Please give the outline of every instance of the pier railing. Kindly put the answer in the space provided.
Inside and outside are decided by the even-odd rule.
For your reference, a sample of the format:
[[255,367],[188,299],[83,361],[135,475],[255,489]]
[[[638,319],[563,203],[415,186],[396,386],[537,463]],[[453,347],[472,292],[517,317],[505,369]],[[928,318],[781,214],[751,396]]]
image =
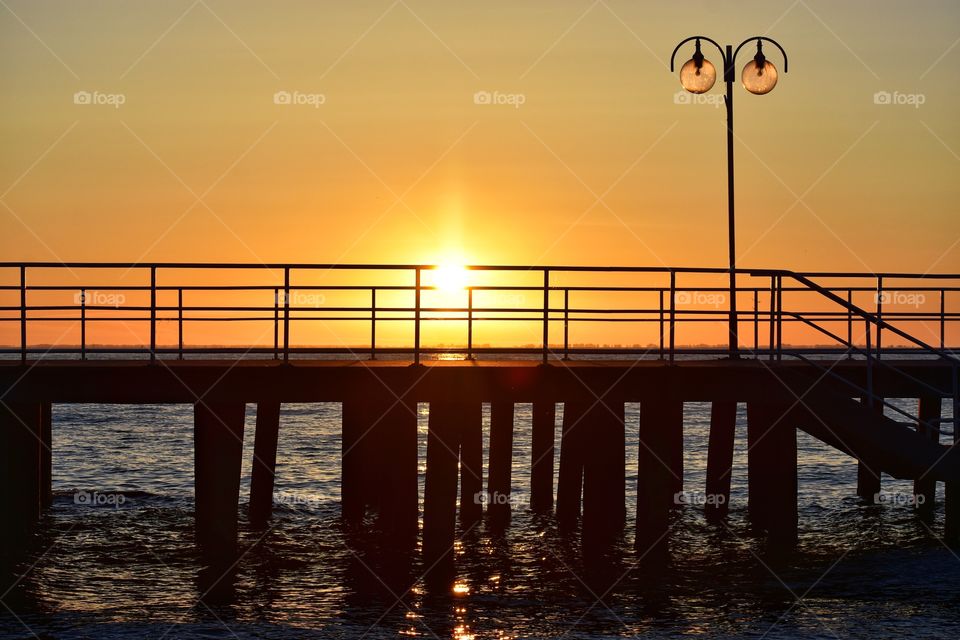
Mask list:
[[[726,337],[730,298],[725,269],[697,268],[550,266],[466,266],[467,281],[448,290],[434,278],[442,268],[434,265],[246,264],[146,263],[0,263],[0,352],[27,360],[33,357],[192,357],[234,354],[289,360],[293,356],[403,356],[415,360],[438,354],[472,357],[494,354],[543,359],[606,355],[673,359],[680,354],[731,356]],[[740,354],[775,359],[831,355],[881,360],[892,352],[952,359],[960,331],[960,274],[865,273],[823,273],[738,269],[737,312]],[[264,340],[226,346],[190,335],[200,326],[211,323],[224,327],[237,322],[269,327]],[[315,324],[352,326],[350,343],[318,344],[293,338]],[[425,326],[452,323],[461,327],[456,344],[430,344],[422,339]],[[523,323],[524,332],[480,344],[474,338],[479,327]],[[90,340],[91,331],[105,326],[124,327],[108,340]],[[601,344],[604,334],[621,336],[618,344]],[[385,327],[407,326],[406,330],[391,330],[384,340]],[[126,344],[122,336],[144,337]],[[368,326],[360,339],[359,324]]]

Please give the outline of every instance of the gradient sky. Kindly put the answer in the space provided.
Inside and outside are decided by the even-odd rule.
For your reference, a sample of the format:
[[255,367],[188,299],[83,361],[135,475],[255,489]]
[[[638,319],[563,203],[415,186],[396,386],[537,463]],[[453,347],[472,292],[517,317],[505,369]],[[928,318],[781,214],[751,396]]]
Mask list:
[[[753,3],[521,2],[276,2],[136,2],[6,1],[0,9],[4,151],[0,156],[0,247],[6,259],[429,262],[454,256],[476,263],[724,265],[725,177],[722,107],[674,103],[678,80],[666,67],[671,48],[683,37],[701,32],[725,43],[762,33],[780,40],[791,57],[791,69],[772,94],[758,98],[736,86],[739,257],[742,266],[820,269],[956,271],[960,264],[958,211],[960,130],[956,116],[960,84],[956,65],[960,8],[949,2],[761,2]],[[73,104],[73,93],[80,90],[124,94],[123,106]],[[280,90],[325,96],[320,107],[273,104],[273,93]],[[876,91],[923,94],[922,106],[874,104]],[[477,90],[523,95],[522,106],[474,104]],[[746,46],[737,68],[753,53]]]

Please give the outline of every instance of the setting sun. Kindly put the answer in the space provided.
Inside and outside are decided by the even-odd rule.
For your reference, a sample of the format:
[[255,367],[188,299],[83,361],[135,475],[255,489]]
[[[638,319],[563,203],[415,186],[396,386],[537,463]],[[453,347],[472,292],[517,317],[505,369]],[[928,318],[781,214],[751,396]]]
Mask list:
[[431,280],[433,285],[440,291],[447,293],[463,291],[469,285],[469,270],[461,264],[457,263],[446,263],[438,266],[433,272]]

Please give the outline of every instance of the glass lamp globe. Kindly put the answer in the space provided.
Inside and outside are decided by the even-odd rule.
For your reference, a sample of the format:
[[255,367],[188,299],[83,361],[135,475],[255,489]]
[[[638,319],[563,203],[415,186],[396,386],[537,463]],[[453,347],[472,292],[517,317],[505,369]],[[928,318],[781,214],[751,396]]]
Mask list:
[[778,75],[775,65],[759,56],[759,60],[756,58],[748,63],[744,68],[742,74],[742,83],[745,89],[754,94],[761,95],[768,93],[777,85]]
[[701,58],[699,66],[697,59],[694,58],[685,63],[680,70],[680,80],[683,88],[692,93],[697,94],[701,94],[710,90],[716,82],[716,70],[713,64],[706,60]]

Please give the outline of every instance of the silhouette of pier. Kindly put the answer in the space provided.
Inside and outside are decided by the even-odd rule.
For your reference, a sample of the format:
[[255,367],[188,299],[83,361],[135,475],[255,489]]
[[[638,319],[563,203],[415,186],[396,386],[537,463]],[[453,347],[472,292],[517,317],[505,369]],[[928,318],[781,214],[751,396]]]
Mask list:
[[[727,307],[680,303],[722,288],[679,280],[729,275],[726,270],[562,267],[479,267],[503,279],[449,295],[467,298],[467,306],[432,306],[423,297],[438,288],[421,280],[433,266],[2,264],[20,279],[1,288],[16,303],[2,306],[4,326],[16,327],[20,342],[4,349],[8,359],[0,361],[0,441],[3,529],[9,545],[38,521],[51,499],[52,403],[188,403],[194,405],[196,542],[208,555],[228,559],[236,554],[245,405],[257,405],[249,515],[251,526],[264,528],[271,519],[281,408],[284,403],[342,402],[342,517],[349,526],[372,516],[391,544],[421,545],[426,566],[450,566],[459,519],[465,528],[482,521],[496,530],[510,526],[515,404],[533,406],[530,510],[555,516],[561,531],[579,532],[585,553],[599,553],[632,531],[636,547],[652,557],[668,555],[670,515],[683,487],[683,403],[712,402],[704,509],[710,520],[723,520],[729,505],[737,404],[747,405],[749,517],[773,548],[789,550],[797,543],[797,429],[856,459],[859,495],[869,501],[880,491],[881,474],[915,480],[919,518],[933,517],[936,482],[946,482],[946,540],[960,544],[960,463],[953,418],[944,415],[945,403],[958,415],[958,359],[947,343],[960,316],[948,306],[960,290],[960,274],[802,274],[777,270],[741,270],[740,309],[741,333],[754,339],[734,354],[725,348],[678,346],[679,327],[712,323],[726,330]],[[273,344],[248,343],[231,347],[192,344],[185,326],[241,321],[266,323]],[[296,345],[291,326],[318,322],[364,324],[370,342],[349,347]],[[625,322],[651,338],[648,346],[584,347],[570,340],[571,327]],[[540,345],[474,345],[474,326],[521,321],[534,324]],[[298,272],[381,270],[398,276],[387,283],[298,284],[290,277]],[[145,324],[145,345],[90,345],[86,339],[91,323]],[[425,346],[420,333],[431,321],[466,325],[465,345]],[[277,284],[197,284],[199,271],[282,274]],[[636,513],[627,514],[626,429],[639,433]],[[298,305],[296,291],[370,293],[369,304]],[[430,405],[422,515],[418,485],[417,404]],[[70,282],[73,273],[146,271],[150,279],[142,284]],[[56,323],[80,325],[80,344],[51,346],[29,337]],[[533,305],[482,304],[479,291],[523,292]],[[386,323],[407,323],[407,344],[378,344],[378,328]],[[85,293],[92,291],[141,294],[148,303],[99,304]],[[490,403],[489,456],[483,464],[483,403]],[[787,336],[802,327],[825,341],[802,346]],[[267,304],[219,297],[236,291],[269,297]],[[920,409],[914,417],[889,400],[916,397]],[[625,403],[640,403],[640,424],[625,423]],[[377,304],[378,292],[409,296],[409,303]],[[161,323],[176,324],[174,345],[159,340]],[[903,311],[895,301],[922,294],[923,302]],[[662,284],[624,282],[639,278],[664,278]],[[177,273],[181,282],[159,280],[158,273]],[[625,302],[608,297],[642,296]],[[554,434],[562,413],[561,439]]]

